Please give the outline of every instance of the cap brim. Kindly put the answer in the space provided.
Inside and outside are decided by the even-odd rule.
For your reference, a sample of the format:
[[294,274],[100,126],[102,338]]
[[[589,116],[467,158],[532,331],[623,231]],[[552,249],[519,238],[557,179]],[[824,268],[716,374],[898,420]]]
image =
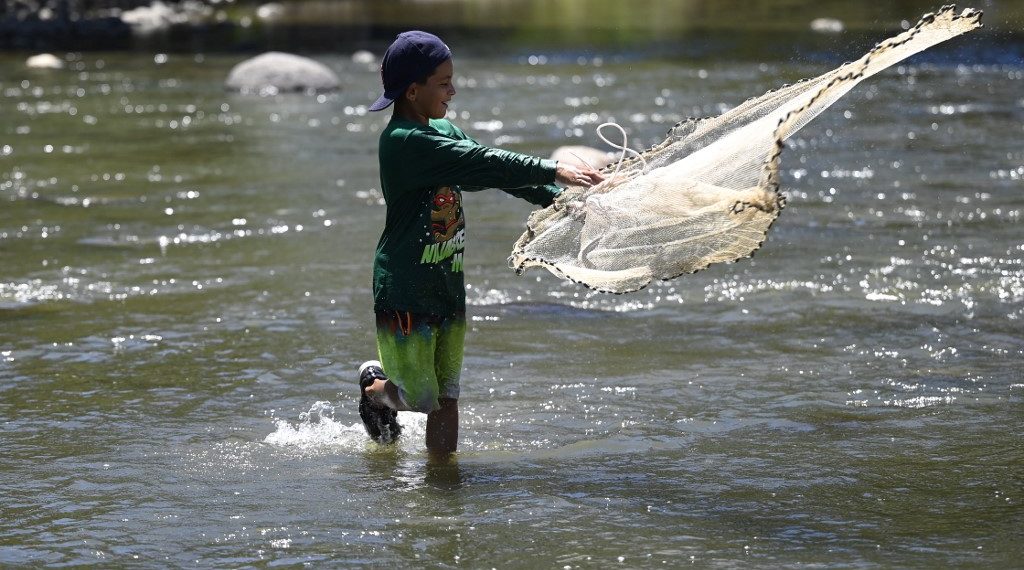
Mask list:
[[383,110],[389,106],[393,103],[393,99],[388,97],[386,94],[381,96],[367,109],[370,111],[379,111]]

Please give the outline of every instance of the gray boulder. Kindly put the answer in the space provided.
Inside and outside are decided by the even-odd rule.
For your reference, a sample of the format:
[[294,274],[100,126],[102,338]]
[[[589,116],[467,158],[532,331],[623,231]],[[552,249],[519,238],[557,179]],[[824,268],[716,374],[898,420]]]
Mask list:
[[292,54],[277,52],[268,52],[237,64],[231,71],[225,83],[226,89],[248,93],[256,93],[266,95],[271,95],[281,92],[309,91],[320,92],[340,89],[340,80],[334,72],[324,65],[312,59]]

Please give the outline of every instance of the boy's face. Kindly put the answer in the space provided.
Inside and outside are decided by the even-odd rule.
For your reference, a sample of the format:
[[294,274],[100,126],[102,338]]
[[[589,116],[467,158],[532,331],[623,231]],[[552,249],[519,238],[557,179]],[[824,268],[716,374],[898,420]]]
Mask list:
[[453,61],[449,59],[437,67],[434,72],[423,85],[414,83],[406,90],[406,97],[410,102],[413,111],[424,123],[429,119],[437,119],[442,118],[446,115],[448,108],[448,103],[456,92],[453,86],[453,76],[454,72]]

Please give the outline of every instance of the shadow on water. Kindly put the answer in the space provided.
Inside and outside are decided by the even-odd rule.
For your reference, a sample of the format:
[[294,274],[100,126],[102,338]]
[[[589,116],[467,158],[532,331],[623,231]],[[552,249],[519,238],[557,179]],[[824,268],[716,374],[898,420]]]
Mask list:
[[460,464],[459,454],[446,457],[432,456],[423,450],[411,451],[399,445],[380,446],[370,444],[360,455],[365,471],[365,486],[382,484],[390,491],[402,492],[423,489],[432,489],[440,491],[456,491],[464,487],[468,482],[468,477]]

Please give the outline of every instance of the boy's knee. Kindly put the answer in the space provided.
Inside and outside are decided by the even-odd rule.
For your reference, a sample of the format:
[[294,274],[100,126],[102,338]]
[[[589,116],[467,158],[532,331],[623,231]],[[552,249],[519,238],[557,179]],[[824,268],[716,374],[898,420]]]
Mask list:
[[408,403],[412,411],[428,414],[433,412],[440,408],[438,399],[438,395],[436,391],[426,391],[413,401],[409,402]]
[[439,398],[444,398],[436,385],[431,386],[429,382],[410,382],[402,385],[393,378],[389,381],[393,386],[396,397],[401,401],[399,406],[395,406],[395,409],[429,414],[439,408]]

